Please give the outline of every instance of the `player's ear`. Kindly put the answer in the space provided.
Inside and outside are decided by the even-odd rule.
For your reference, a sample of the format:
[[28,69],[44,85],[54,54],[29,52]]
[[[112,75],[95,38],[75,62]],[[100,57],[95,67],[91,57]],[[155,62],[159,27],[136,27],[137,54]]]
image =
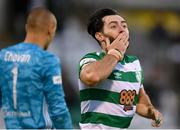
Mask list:
[[26,23],[25,27],[25,31],[28,32],[28,25]]
[[107,48],[106,37],[102,34],[104,33],[98,32],[96,32],[95,35],[96,39],[98,40],[100,45],[102,48],[102,49],[106,50],[104,49]]
[[52,27],[49,25],[47,29],[48,36],[49,35],[53,34],[52,33]]
[[104,40],[104,36],[101,32],[97,32],[95,33],[95,37],[99,42],[103,42]]
[[48,26],[48,35],[54,35],[54,34],[56,30],[56,26],[51,24],[51,25]]

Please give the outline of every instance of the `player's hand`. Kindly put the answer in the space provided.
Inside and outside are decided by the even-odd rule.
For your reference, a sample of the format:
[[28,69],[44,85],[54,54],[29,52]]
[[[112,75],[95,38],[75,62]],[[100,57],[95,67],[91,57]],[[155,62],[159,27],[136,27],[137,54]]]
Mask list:
[[127,48],[129,45],[129,40],[128,42],[129,37],[127,33],[123,32],[124,33],[120,33],[115,40],[111,43],[109,45],[107,49],[108,50],[112,49],[116,49],[122,53],[124,56],[125,51],[126,53]]
[[153,119],[151,124],[152,124],[153,127],[160,127],[162,125],[163,121],[163,118],[162,114],[157,110],[155,108],[153,114],[154,112],[154,119]]

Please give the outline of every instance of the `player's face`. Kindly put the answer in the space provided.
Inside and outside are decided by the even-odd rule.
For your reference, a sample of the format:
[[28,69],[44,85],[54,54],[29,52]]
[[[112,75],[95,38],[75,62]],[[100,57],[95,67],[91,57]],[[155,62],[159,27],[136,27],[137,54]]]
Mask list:
[[129,32],[126,21],[120,16],[118,15],[108,15],[110,16],[106,16],[101,20],[104,22],[103,31],[104,36],[110,40],[110,43],[112,43],[117,37],[120,33],[125,32],[126,32],[129,37]]

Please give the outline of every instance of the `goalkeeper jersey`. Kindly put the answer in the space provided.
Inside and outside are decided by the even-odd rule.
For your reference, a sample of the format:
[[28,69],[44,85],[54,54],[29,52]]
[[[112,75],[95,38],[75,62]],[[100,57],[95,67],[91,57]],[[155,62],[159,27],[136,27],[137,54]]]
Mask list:
[[71,119],[67,106],[65,102],[63,88],[62,84],[60,63],[59,59],[54,55],[42,49],[37,45],[30,43],[21,43],[1,50],[0,55],[0,87],[2,94],[2,106],[1,111],[3,111],[6,128],[17,129],[35,129],[54,128],[63,129],[68,128],[72,128]]
[[[138,97],[139,91],[142,86],[143,79],[143,75],[141,67],[139,61],[136,56],[125,55],[123,60],[119,62],[114,68],[112,72],[107,79],[101,82],[93,87],[89,87],[85,84],[79,79],[80,100],[81,104],[81,116],[80,127],[83,129],[103,129],[128,128],[136,110],[136,105],[138,101]],[[90,53],[86,55],[80,60],[79,65],[79,76],[80,72],[84,66],[92,62],[100,60],[105,56],[105,52],[100,53],[96,52],[94,53]]]

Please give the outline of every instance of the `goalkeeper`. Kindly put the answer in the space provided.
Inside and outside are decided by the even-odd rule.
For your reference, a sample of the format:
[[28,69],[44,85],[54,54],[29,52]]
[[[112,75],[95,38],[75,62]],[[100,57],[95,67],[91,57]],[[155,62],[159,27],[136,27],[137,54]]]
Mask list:
[[55,16],[48,10],[43,8],[34,8],[30,13],[27,19],[26,28],[26,37],[24,41],[13,46],[1,50],[0,57],[0,87],[2,94],[2,109],[4,116],[5,124],[7,129],[51,129],[55,128],[60,129],[72,128],[71,119],[65,100],[64,95],[62,83],[60,63],[58,57],[46,51],[45,51],[54,37],[57,25]]

